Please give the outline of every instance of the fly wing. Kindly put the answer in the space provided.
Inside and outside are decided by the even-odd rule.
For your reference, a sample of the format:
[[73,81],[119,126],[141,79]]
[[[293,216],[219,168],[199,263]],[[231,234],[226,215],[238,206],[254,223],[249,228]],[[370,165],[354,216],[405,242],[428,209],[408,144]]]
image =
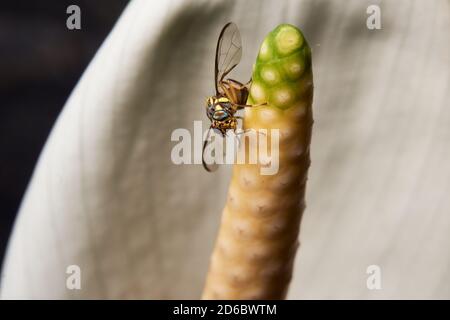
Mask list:
[[202,164],[206,171],[211,172],[216,171],[218,167],[218,164],[214,162],[215,163],[210,164],[205,161],[205,151],[207,146],[212,142],[211,139],[211,134],[213,131],[214,130],[210,127],[208,131],[205,139],[203,144],[202,157]]
[[216,93],[219,94],[219,84],[224,78],[235,66],[239,64],[242,54],[242,46],[240,34],[236,24],[230,22],[225,25],[220,34],[219,37],[216,50],[215,65],[215,83]]

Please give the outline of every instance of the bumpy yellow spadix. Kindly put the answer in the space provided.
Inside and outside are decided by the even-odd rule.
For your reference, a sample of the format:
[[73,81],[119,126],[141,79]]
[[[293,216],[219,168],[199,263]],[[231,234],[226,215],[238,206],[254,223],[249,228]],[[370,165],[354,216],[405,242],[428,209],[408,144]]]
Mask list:
[[262,44],[254,67],[248,104],[268,103],[260,107],[246,108],[243,129],[279,129],[280,136],[279,147],[279,172],[274,175],[261,175],[260,164],[234,164],[232,178],[218,236],[212,256],[203,295],[203,299],[281,299],[285,298],[292,273],[294,259],[298,244],[298,236],[301,218],[305,205],[304,197],[308,170],[310,163],[309,149],[311,140],[313,83],[310,48],[301,31],[292,25],[282,24],[269,33]]

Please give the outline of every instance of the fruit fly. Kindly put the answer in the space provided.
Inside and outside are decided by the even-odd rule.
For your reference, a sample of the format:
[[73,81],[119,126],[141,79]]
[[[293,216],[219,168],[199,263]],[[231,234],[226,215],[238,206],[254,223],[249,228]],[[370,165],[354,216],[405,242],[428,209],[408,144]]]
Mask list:
[[225,78],[240,62],[242,54],[242,46],[240,34],[236,24],[229,22],[223,28],[219,36],[216,49],[215,62],[215,95],[206,99],[206,113],[211,123],[206,139],[203,145],[202,162],[205,169],[210,172],[215,170],[216,166],[208,165],[205,161],[204,157],[206,147],[209,141],[211,129],[220,134],[224,137],[228,130],[236,131],[237,127],[237,119],[242,118],[235,115],[237,111],[246,107],[251,107],[256,105],[247,105],[246,102],[249,94],[249,90],[251,83],[251,79],[245,84],[229,78]]

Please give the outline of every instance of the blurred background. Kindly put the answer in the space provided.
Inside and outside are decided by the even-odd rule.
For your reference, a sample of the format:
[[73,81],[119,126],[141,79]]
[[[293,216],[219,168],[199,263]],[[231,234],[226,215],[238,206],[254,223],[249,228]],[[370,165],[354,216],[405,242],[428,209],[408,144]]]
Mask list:
[[[244,49],[242,61],[233,76],[238,79],[247,79],[264,36],[280,23],[291,23],[301,28],[312,49],[314,81],[314,125],[311,150],[312,161],[306,195],[307,208],[301,224],[300,243],[289,299],[349,299],[450,298],[450,159],[449,58],[450,1],[446,0],[359,0],[341,1],[327,0],[145,1],[42,1],[37,4],[20,1],[2,3],[0,14],[0,151],[0,232],[2,253],[10,233],[9,249],[2,268],[2,298],[198,298],[201,292],[230,177],[230,168],[222,168],[212,176],[199,165],[175,166],[170,160],[172,130],[179,128],[192,129],[194,120],[205,120],[204,99],[213,92],[213,57],[218,34],[225,23],[233,20],[240,28]],[[82,290],[66,290],[66,267],[75,264],[83,269]],[[66,29],[67,5],[76,4],[81,8],[82,30],[70,31]],[[377,265],[382,273],[382,290],[371,290],[367,286],[367,267]],[[381,8],[381,30],[367,28],[368,7],[375,4]],[[21,203],[12,234],[10,227]]]
[[[48,0],[36,2],[20,0],[16,1],[3,1],[0,5],[0,95],[1,99],[0,118],[0,265],[3,260],[4,252],[14,219],[38,157],[56,118],[80,76],[109,32],[128,1],[122,0],[71,1],[59,0]],[[71,3],[83,7],[83,28],[79,30],[68,30],[66,26],[66,9]]]

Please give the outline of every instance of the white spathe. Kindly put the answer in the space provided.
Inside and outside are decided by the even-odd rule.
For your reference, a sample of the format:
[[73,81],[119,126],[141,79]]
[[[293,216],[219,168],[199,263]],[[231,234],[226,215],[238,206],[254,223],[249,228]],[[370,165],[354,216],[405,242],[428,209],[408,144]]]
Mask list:
[[[246,82],[263,37],[279,23],[292,23],[302,29],[312,48],[315,86],[312,158],[306,208],[300,235],[301,242],[289,298],[450,298],[450,200],[449,194],[450,174],[449,44],[450,14],[448,1],[384,1],[381,6],[382,30],[368,30],[366,26],[367,8],[373,1],[270,1],[137,1],[131,2],[78,83],[55,125],[38,162],[15,224],[2,273],[2,298],[159,298],[196,298],[200,296],[229,181],[229,167],[209,175],[200,165],[176,166],[170,162],[172,129],[191,128],[194,120],[205,120],[204,99],[213,93],[213,61],[216,42],[221,26],[232,20],[240,27],[244,46],[243,59],[233,76]],[[66,289],[67,268],[73,265],[81,267],[81,290]],[[380,266],[381,290],[368,290],[366,269],[372,265]]]

